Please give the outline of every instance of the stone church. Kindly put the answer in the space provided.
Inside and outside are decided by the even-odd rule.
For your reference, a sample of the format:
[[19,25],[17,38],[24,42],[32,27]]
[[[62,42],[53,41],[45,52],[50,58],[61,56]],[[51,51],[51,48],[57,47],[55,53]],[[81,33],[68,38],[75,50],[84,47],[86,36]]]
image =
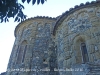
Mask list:
[[77,4],[74,8],[70,8],[69,11],[67,11],[61,15],[55,18],[47,17],[43,17],[39,16],[32,18],[30,18],[20,23],[16,26],[14,34],[15,34],[15,40],[11,55],[9,61],[7,69],[6,75],[100,75],[100,1],[98,0],[96,1],[92,1],[91,3],[87,2],[84,4],[81,3],[79,6]]

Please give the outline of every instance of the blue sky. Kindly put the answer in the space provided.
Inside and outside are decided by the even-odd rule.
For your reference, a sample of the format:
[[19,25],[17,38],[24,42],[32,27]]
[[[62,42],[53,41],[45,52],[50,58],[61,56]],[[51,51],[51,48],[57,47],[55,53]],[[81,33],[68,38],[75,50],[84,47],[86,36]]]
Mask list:
[[[72,7],[74,7],[76,5],[80,5],[80,3],[84,3],[94,1],[96,0],[47,0],[47,2],[46,2],[42,5],[43,4],[38,5],[36,4],[34,5],[30,4],[32,3],[28,4],[26,2],[24,3],[25,9],[23,10],[24,12],[28,17],[28,18],[38,16],[45,16],[56,17],[60,15],[71,8]],[[7,66],[9,59],[12,49],[15,38],[14,36],[14,32],[15,28],[18,24],[16,21],[15,23],[12,17],[9,22],[5,23],[0,23],[0,73],[6,71]]]

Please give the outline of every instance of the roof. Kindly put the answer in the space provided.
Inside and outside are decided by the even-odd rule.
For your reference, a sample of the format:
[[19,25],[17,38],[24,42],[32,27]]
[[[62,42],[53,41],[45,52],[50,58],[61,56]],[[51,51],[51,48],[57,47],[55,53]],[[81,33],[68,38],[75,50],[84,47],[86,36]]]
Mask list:
[[16,26],[14,33],[14,34],[16,38],[16,32],[17,30],[20,26],[21,25],[26,22],[31,21],[29,20],[41,19],[46,19],[53,20],[57,20],[57,18],[54,18],[46,16],[38,16],[30,18],[29,18],[24,21],[23,21]]

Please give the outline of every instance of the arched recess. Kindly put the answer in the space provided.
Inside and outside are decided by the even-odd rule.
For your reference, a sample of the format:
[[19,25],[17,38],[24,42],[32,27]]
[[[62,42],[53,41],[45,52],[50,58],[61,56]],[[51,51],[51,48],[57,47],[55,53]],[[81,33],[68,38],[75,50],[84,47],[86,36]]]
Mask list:
[[16,64],[20,64],[24,62],[25,55],[27,47],[27,40],[26,40],[22,41],[22,42],[18,51]]
[[74,43],[73,42],[74,48],[75,52],[74,50],[75,56],[77,65],[78,64],[85,63],[89,62],[89,60],[87,48],[87,42],[86,44],[87,37],[84,35],[79,35],[75,37],[73,41]]

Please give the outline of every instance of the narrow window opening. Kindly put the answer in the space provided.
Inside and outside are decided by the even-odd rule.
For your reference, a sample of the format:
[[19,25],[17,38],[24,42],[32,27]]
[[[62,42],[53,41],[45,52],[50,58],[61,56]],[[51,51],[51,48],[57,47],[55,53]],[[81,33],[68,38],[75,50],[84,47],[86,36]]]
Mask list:
[[87,50],[86,45],[85,43],[81,43],[81,47],[83,59],[84,64],[85,63],[89,61],[88,54]]
[[16,64],[20,64],[24,62],[25,55],[27,48],[27,41],[25,40],[21,43],[20,47],[18,51]]
[[43,59],[43,63],[44,62],[47,60]]
[[23,64],[25,56],[26,52],[27,46],[26,44],[24,51],[22,61]]

